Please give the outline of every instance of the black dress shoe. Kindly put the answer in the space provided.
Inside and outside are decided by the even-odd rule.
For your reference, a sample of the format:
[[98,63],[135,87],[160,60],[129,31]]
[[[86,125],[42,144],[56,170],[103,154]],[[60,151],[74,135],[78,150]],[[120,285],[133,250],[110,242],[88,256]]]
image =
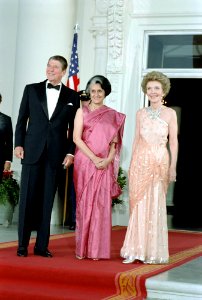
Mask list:
[[28,250],[25,248],[21,248],[23,249],[18,249],[17,252],[17,256],[22,257],[27,257],[28,255]]
[[34,248],[34,255],[36,255],[44,257],[51,257],[49,258],[53,257],[52,253],[47,249],[43,251],[38,249],[35,247]]
[[69,230],[75,230],[76,226],[76,223],[75,222],[71,222],[69,226]]
[[69,228],[69,230],[73,230],[74,231],[76,226],[74,225],[70,225]]

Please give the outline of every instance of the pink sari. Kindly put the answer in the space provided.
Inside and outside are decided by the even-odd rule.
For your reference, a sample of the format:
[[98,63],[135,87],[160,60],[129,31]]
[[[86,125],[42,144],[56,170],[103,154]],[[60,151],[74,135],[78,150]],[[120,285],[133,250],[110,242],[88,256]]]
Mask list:
[[114,138],[117,138],[116,151],[116,155],[114,161],[105,170],[98,170],[89,158],[82,153],[77,147],[74,160],[74,181],[76,193],[76,199],[77,203],[76,212],[76,255],[82,257],[110,259],[111,229],[111,216],[112,198],[121,195],[121,190],[116,181],[118,173],[120,153],[122,142],[125,115],[114,110],[106,106],[102,107],[92,112],[87,107],[83,107],[84,123],[84,127],[82,139],[93,152],[98,156],[103,158],[108,156],[110,145]]

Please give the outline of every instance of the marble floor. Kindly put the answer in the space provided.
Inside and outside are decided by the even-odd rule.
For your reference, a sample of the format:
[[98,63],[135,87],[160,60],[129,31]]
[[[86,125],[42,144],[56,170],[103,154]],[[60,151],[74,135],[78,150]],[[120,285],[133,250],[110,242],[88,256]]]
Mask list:
[[[146,280],[147,296],[146,300],[191,300],[198,299],[202,300],[202,256],[180,266],[165,272],[161,273],[158,275],[151,277]],[[172,225],[172,216],[168,214],[168,229],[175,229]],[[202,228],[199,228],[193,230],[202,233]],[[189,230],[187,227],[185,230]],[[193,231],[191,228],[190,231]]]
[[[1,225],[0,226],[0,242],[4,242],[15,241],[18,239],[17,234],[17,225],[15,224],[11,225],[8,226],[8,227]],[[64,226],[60,226],[52,225],[51,228],[50,233],[53,234],[61,234],[70,231],[67,226],[63,227]],[[36,232],[33,232],[31,236],[31,237],[35,237]]]
[[[147,300],[155,300],[159,299],[174,300],[191,300],[198,299],[202,300],[202,256],[195,259],[178,267],[160,274],[147,279],[146,281],[147,293],[148,295]],[[17,225],[14,224],[7,227],[0,225],[0,242],[17,241]],[[65,227],[53,225],[51,227],[51,234],[59,234],[64,233],[69,231],[68,227]],[[168,216],[168,227],[171,228],[170,221]],[[36,233],[32,233],[32,237],[34,237]],[[202,229],[198,229],[198,231],[202,231]]]
[[146,280],[146,286],[148,295],[147,300],[156,299],[183,300],[187,300],[202,299],[202,256],[191,261],[180,266],[165,272],[161,273]]

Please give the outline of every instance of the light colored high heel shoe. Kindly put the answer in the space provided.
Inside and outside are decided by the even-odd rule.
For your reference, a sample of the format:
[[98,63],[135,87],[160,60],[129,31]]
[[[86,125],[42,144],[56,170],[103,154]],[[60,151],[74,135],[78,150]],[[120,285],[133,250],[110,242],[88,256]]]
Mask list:
[[135,258],[131,259],[133,258],[128,258],[124,260],[123,259],[122,263],[127,264],[133,263],[136,259]]
[[85,257],[86,256],[82,257],[79,257],[81,256],[76,255],[76,258],[80,260],[84,259]]

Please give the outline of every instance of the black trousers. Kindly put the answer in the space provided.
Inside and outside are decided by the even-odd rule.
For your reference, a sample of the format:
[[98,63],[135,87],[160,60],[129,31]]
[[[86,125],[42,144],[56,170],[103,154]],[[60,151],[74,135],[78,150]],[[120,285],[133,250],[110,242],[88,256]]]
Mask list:
[[19,248],[26,248],[28,247],[31,234],[32,231],[37,231],[36,242],[36,246],[39,250],[44,251],[48,247],[50,234],[50,226],[51,216],[55,194],[57,188],[58,170],[52,167],[47,157],[45,152],[42,157],[38,163],[34,165],[22,165],[21,180],[20,192],[19,215],[18,232]]

